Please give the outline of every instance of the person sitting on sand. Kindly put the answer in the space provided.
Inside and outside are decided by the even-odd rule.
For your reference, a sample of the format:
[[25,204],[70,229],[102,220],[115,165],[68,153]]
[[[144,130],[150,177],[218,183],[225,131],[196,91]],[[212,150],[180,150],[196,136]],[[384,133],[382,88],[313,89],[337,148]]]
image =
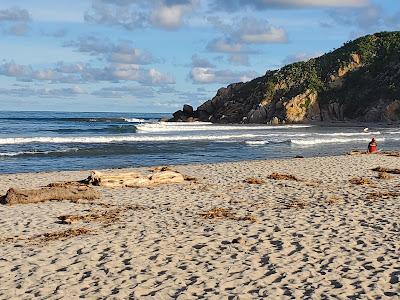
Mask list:
[[373,153],[377,152],[377,144],[375,138],[372,138],[371,142],[368,145],[368,153]]

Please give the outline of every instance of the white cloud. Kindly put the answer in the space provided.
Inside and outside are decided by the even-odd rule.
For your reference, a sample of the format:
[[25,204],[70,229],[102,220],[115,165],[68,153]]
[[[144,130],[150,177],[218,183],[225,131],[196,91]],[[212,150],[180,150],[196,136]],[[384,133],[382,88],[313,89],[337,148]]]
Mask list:
[[365,6],[369,4],[369,0],[312,0],[264,0],[263,2],[266,6],[291,7],[360,7]]
[[141,49],[131,47],[126,44],[121,44],[113,49],[108,55],[109,61],[114,62],[128,64],[140,64],[144,65],[153,63],[157,61],[151,54]]
[[4,21],[11,22],[27,22],[31,20],[31,17],[29,11],[25,9],[22,9],[18,7],[13,7],[6,9],[0,10],[0,22],[6,22]]
[[238,53],[251,51],[246,49],[244,44],[240,43],[241,42],[227,40],[223,38],[219,38],[210,41],[207,46],[207,48],[209,51],[225,53]]
[[91,9],[86,13],[84,18],[88,22],[109,25],[121,26],[129,30],[133,30],[144,27],[155,26],[167,30],[171,30],[179,28],[183,23],[186,16],[193,11],[199,0],[163,0],[147,1],[143,0],[129,1],[118,1],[94,0]]
[[283,65],[285,65],[293,63],[302,61],[306,61],[312,58],[314,58],[322,55],[322,53],[298,53],[296,54],[287,56],[282,62]]
[[196,54],[193,54],[191,58],[191,64],[188,66],[193,67],[199,67],[210,68],[214,68],[215,66],[215,65],[211,63],[208,59],[203,58]]
[[181,4],[181,3],[170,5],[162,4],[154,10],[150,18],[153,24],[162,28],[167,29],[175,29],[182,25],[184,16],[192,11],[194,7],[195,3],[194,1],[190,1],[189,3],[185,3]]
[[84,83],[100,81],[108,81],[113,82],[120,81],[135,81],[147,85],[153,85],[174,84],[175,80],[172,75],[162,73],[154,68],[148,69],[143,68],[139,65],[131,64],[112,63],[102,67],[93,67],[89,64],[66,64],[62,62],[58,62],[54,67],[51,67],[35,70],[29,65],[19,65],[12,61],[0,64],[0,75],[10,77],[14,77],[20,81],[48,81],[52,83]]
[[6,9],[0,10],[0,26],[3,32],[3,33],[12,35],[21,36],[26,35],[30,28],[28,24],[31,20],[30,14],[28,10],[17,7],[14,7]]
[[4,88],[0,88],[0,94],[9,96],[20,97],[30,97],[35,96],[43,98],[66,98],[75,97],[84,94],[88,94],[83,88],[79,86],[75,86],[66,88],[46,88],[48,87],[37,88],[26,86],[25,87],[9,88],[10,89]]
[[231,12],[232,11],[237,11],[242,10],[246,8],[250,8],[255,10],[276,9],[292,9],[315,8],[330,8],[347,7],[354,8],[366,6],[370,4],[370,0],[232,0],[228,1],[224,0],[212,0],[211,5],[212,9],[217,10],[218,9]]
[[259,75],[253,71],[241,72],[237,72],[230,70],[217,70],[209,68],[201,68],[197,67],[192,69],[190,73],[190,77],[194,83],[205,84],[215,83],[228,84],[233,82],[237,82],[239,81],[244,82],[254,78]]
[[333,23],[340,26],[353,26],[357,28],[361,31],[360,33],[361,35],[371,31],[385,30],[383,26],[388,18],[384,13],[381,7],[377,5],[370,5],[364,7],[352,9],[332,9],[328,11],[328,15]]
[[87,53],[94,56],[99,56],[103,58],[109,62],[127,64],[135,64],[144,65],[154,63],[159,61],[152,54],[142,49],[136,48],[128,41],[122,41],[116,44],[112,42],[107,39],[101,39],[96,37],[90,36],[82,36],[76,40],[70,41],[64,43],[64,47],[71,47],[75,48],[78,52]]
[[287,41],[287,36],[286,32],[283,28],[273,27],[271,26],[262,31],[253,31],[243,32],[240,38],[243,42],[250,43],[283,43]]
[[155,96],[155,93],[153,88],[152,87],[144,86],[112,86],[108,87],[105,87],[95,91],[90,94],[104,98],[120,98],[124,97],[147,98],[151,98]]
[[209,68],[197,67],[196,67],[191,70],[191,77],[195,83],[213,83],[215,80],[215,74],[213,70]]
[[242,65],[246,66],[250,65],[249,56],[251,54],[258,54],[259,51],[247,47],[251,44],[280,43],[286,43],[288,39],[286,31],[283,28],[270,25],[268,21],[251,18],[244,18],[227,23],[218,17],[213,17],[206,18],[215,28],[223,33],[224,37],[214,39],[209,42],[206,47],[208,51],[222,53],[229,53],[228,63],[229,62],[234,65]]

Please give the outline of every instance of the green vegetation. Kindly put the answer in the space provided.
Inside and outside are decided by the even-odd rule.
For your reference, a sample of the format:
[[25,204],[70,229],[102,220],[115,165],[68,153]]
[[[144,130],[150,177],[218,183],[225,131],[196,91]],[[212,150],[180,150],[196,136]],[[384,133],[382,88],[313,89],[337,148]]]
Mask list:
[[[325,115],[332,119],[342,119],[361,120],[371,112],[378,117],[383,117],[384,108],[395,100],[400,100],[400,31],[395,32],[383,32],[365,36],[346,43],[341,47],[319,57],[307,61],[293,63],[285,66],[278,70],[267,71],[265,75],[248,82],[230,85],[230,90],[218,96],[214,103],[218,103],[214,116],[218,121],[218,116],[225,115],[224,122],[233,121],[239,121],[262,102],[266,105],[268,121],[275,116],[281,119],[287,118],[284,104],[291,99],[310,90],[317,94],[317,100],[321,113],[313,118],[321,121]],[[299,106],[308,109],[312,100],[308,99]],[[342,112],[339,117],[338,109]],[[318,110],[312,113],[319,114]],[[400,116],[400,112],[394,112]],[[334,112],[332,107],[336,107]]]
[[310,106],[311,102],[311,99],[307,98],[305,102],[306,103],[301,104],[300,107],[302,108],[306,108],[306,109]]

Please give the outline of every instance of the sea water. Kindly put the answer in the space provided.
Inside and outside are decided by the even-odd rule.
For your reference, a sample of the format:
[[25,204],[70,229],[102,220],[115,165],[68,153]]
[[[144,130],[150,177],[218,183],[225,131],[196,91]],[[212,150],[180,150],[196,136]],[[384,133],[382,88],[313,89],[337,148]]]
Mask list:
[[341,124],[337,126],[297,125],[272,126],[268,125],[232,124],[226,125],[206,123],[175,123],[159,122],[160,118],[170,117],[170,114],[132,113],[105,113],[37,112],[0,112],[0,173],[32,172],[45,171],[116,168],[174,164],[201,163],[284,158],[290,158],[299,155],[306,157],[344,154],[353,149],[365,150],[371,138],[375,136],[380,150],[400,150],[400,128],[395,126],[369,125],[368,131],[364,126],[349,126]]

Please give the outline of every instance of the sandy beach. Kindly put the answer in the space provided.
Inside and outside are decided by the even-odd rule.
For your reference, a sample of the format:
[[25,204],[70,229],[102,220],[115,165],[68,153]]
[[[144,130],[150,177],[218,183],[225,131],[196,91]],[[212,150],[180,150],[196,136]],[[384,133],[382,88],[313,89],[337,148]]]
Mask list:
[[[162,185],[150,188],[113,188],[95,187],[103,196],[93,203],[68,201],[8,206],[0,205],[0,299],[78,299],[256,299],[393,299],[399,296],[400,258],[400,175],[391,175],[388,179],[377,178],[378,173],[370,170],[375,167],[400,168],[400,158],[375,155],[345,156],[173,166],[177,171],[198,180],[180,184]],[[73,172],[31,173],[0,175],[0,194],[4,195],[10,187],[33,188],[59,181],[79,180],[88,177],[89,171]],[[86,218],[67,224],[60,223],[58,217],[66,214],[83,216],[103,214],[104,218],[92,219]],[[293,175],[300,180],[275,180],[268,177],[274,172]],[[367,179],[365,184],[356,184],[349,181],[360,177]],[[249,178],[257,179],[255,185],[245,180]],[[145,173],[149,168],[135,169]]]

